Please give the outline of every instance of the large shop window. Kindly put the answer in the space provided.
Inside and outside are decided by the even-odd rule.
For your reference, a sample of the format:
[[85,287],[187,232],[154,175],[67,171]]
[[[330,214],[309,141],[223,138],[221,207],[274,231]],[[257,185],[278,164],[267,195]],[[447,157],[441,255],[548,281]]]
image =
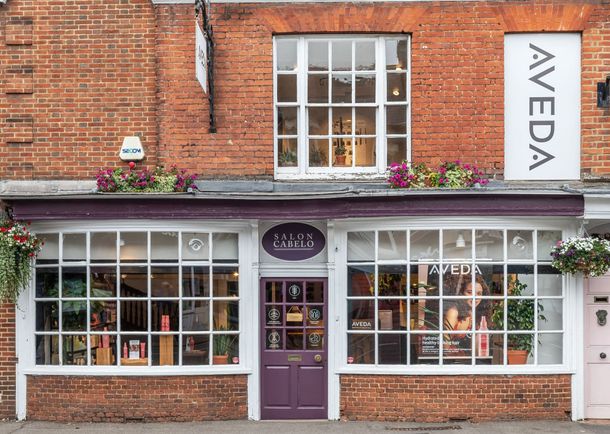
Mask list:
[[36,365],[86,365],[143,366],[232,364],[239,363],[239,298],[238,235],[233,233],[202,233],[171,231],[166,232],[99,232],[42,234],[45,244],[36,264],[35,287],[36,324],[35,329]]
[[399,162],[409,157],[409,37],[383,36],[352,36],[277,37],[274,41],[275,87],[275,141],[277,174],[281,177],[296,177],[308,175],[325,175],[383,174],[390,163]]
[[[563,363],[564,321],[564,293],[562,276],[550,266],[550,249],[561,236],[560,231],[528,230],[477,230],[466,228],[462,230],[420,230],[348,232],[347,297],[347,363],[378,365],[503,365],[517,363],[535,365],[559,365]],[[522,350],[522,361],[514,350]]]

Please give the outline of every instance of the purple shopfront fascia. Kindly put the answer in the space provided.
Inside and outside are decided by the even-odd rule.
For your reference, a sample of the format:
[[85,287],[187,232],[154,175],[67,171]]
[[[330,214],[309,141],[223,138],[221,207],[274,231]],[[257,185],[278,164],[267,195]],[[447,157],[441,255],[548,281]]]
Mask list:
[[262,238],[262,246],[267,253],[277,259],[288,261],[303,261],[314,257],[324,250],[325,244],[325,238],[323,233],[315,227],[308,224],[307,223],[284,223],[273,227],[266,232]]

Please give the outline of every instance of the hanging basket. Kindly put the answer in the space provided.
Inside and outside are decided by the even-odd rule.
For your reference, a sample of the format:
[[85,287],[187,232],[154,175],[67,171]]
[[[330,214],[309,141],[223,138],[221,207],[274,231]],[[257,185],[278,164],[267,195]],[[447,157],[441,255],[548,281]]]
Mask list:
[[558,270],[563,274],[581,274],[587,277],[594,277],[604,275],[610,267],[610,242],[602,239],[591,237],[573,237],[558,242],[556,246],[552,249],[550,255],[553,257],[552,266]]

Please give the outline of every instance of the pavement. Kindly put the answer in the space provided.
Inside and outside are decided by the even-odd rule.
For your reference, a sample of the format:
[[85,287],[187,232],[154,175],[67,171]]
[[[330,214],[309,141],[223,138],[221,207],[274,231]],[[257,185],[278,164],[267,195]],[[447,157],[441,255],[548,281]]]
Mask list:
[[575,422],[561,421],[520,421],[473,423],[468,422],[446,423],[402,423],[380,422],[284,421],[267,421],[263,422],[241,421],[182,423],[127,423],[123,424],[109,423],[60,423],[27,421],[23,422],[0,422],[0,434],[17,434],[76,433],[80,434],[139,433],[145,434],[168,433],[174,434],[191,433],[262,433],[266,434],[277,433],[311,434],[346,433],[370,433],[445,434],[507,434],[582,433],[587,434],[610,433],[610,421],[600,421]]

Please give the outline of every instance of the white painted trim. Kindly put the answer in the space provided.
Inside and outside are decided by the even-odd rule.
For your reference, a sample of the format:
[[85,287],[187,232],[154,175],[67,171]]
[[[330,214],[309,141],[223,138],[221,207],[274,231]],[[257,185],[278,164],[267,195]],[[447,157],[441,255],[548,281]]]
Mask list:
[[328,374],[327,385],[327,407],[329,420],[340,420],[340,377],[337,371],[339,366],[340,356],[339,352],[330,349],[341,348],[341,342],[342,336],[340,324],[340,317],[341,295],[339,291],[334,291],[336,279],[335,264],[336,241],[335,238],[335,223],[330,220],[327,224],[327,243],[328,261],[327,300],[328,304],[327,335],[327,370]]
[[[570,277],[574,284],[567,286],[575,289],[572,292],[572,296],[566,303],[572,302],[572,306],[567,315],[573,314],[569,322],[574,326],[565,329],[571,331],[571,340],[568,345],[571,349],[572,366],[575,370],[575,375],[572,376],[572,408],[571,417],[573,421],[585,419],[585,362],[584,358],[585,350],[585,337],[584,333],[585,309],[584,283],[583,278]],[[576,235],[576,229],[573,234]]]
[[[549,375],[566,374],[573,375],[576,371],[570,370],[563,366],[546,365],[540,369],[526,365],[518,365],[522,367],[516,367],[510,365],[493,367],[480,365],[465,365],[459,368],[455,365],[452,366],[448,365],[411,365],[407,367],[379,366],[360,366],[352,365],[343,367],[337,371],[340,374],[363,375],[374,375],[431,376],[477,375]],[[469,368],[476,367],[476,370]]]
[[261,419],[261,406],[260,393],[261,389],[260,354],[260,321],[259,317],[260,313],[260,275],[258,259],[259,257],[259,232],[258,230],[259,224],[256,220],[250,223],[251,230],[250,243],[251,245],[249,263],[252,271],[250,276],[251,294],[249,306],[250,306],[249,341],[251,344],[251,349],[248,354],[248,363],[254,374],[248,376],[248,419],[257,421]]
[[35,359],[34,348],[34,321],[30,320],[30,315],[35,313],[33,297],[29,295],[34,292],[33,283],[33,279],[30,284],[29,291],[23,291],[20,295],[15,309],[15,353],[17,358],[16,371],[16,415],[18,420],[25,420],[27,413],[27,381],[26,372],[30,367],[34,366]]
[[94,366],[82,367],[78,369],[61,366],[37,366],[23,371],[24,375],[45,376],[61,375],[72,376],[115,376],[119,377],[123,376],[127,377],[132,376],[144,377],[153,376],[206,376],[229,375],[247,375],[252,374],[252,370],[238,367],[227,366],[226,367],[210,365],[206,366],[193,368],[183,366],[179,367],[170,366],[166,367],[157,366],[141,367],[124,366],[118,367],[109,367],[99,368]]

